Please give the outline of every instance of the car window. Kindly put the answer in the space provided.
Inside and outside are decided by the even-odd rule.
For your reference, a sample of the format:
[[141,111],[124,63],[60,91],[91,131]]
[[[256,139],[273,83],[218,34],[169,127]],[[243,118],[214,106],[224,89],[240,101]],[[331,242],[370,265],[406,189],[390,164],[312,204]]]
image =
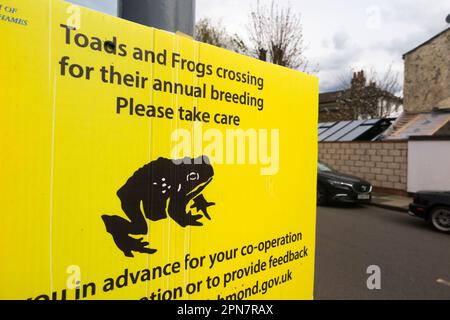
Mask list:
[[318,171],[323,172],[331,172],[334,170],[332,169],[326,165],[322,163],[319,162],[318,165]]

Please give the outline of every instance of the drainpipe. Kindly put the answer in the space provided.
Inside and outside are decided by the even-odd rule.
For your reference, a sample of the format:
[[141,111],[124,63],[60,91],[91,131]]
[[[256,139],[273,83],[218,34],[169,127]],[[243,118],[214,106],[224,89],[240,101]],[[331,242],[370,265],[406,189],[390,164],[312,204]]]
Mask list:
[[169,31],[174,33],[178,31],[188,35],[193,36],[194,32],[195,16],[195,0],[118,0],[118,16],[125,19],[141,24],[163,30]]

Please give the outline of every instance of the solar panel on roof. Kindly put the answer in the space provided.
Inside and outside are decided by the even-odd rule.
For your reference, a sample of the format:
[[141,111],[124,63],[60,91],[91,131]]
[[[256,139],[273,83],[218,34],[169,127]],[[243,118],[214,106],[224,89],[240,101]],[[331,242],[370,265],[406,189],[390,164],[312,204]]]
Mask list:
[[[366,135],[368,131],[372,130],[373,134],[377,136],[384,130],[385,126],[390,124],[390,119],[371,119],[367,120],[343,121],[338,122],[334,122],[320,123],[319,125],[318,138],[319,142],[325,141],[329,142],[336,141],[353,141],[358,139],[364,135],[364,139],[372,139],[372,137]],[[373,129],[376,127],[377,129]]]
[[318,133],[319,135],[328,129],[326,128],[320,128],[318,131]]
[[326,141],[327,138],[335,133],[340,130],[351,122],[352,121],[343,121],[339,122],[328,130],[320,135],[319,136],[319,141]]
[[319,134],[318,139],[319,142],[323,140],[324,138],[328,136],[327,132],[331,132],[331,130],[326,128]]
[[333,126],[333,125],[337,123],[335,122],[328,122],[326,123],[320,123],[319,126],[321,128],[329,128]]
[[327,125],[322,127],[324,130],[319,133],[319,138],[318,136],[319,142],[320,140],[322,135],[328,136],[329,135],[325,132],[331,132],[331,130],[335,130],[333,128],[335,124],[337,124],[340,122],[332,122],[324,124]]
[[365,125],[365,123],[363,123],[363,124],[359,126],[344,137],[339,141],[353,141],[363,134],[371,129],[372,129],[373,126],[371,125]]
[[381,120],[379,119],[369,119],[368,121],[367,119],[364,123],[364,125],[372,125],[376,124]]
[[336,132],[331,136],[330,136],[324,141],[340,141],[340,137],[341,138],[348,134],[363,123],[365,121],[357,120],[359,121],[354,121],[350,122],[347,126],[344,127],[340,130]]

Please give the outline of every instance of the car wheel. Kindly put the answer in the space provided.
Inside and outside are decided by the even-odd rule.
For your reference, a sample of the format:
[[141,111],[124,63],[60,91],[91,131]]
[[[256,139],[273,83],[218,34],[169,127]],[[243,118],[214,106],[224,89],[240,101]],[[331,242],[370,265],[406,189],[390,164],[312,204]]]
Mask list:
[[432,210],[430,214],[429,221],[433,227],[437,230],[441,232],[450,233],[450,208],[446,207],[437,207]]
[[326,195],[323,189],[324,188],[318,187],[317,190],[317,205],[320,206],[325,206],[328,202],[327,196]]

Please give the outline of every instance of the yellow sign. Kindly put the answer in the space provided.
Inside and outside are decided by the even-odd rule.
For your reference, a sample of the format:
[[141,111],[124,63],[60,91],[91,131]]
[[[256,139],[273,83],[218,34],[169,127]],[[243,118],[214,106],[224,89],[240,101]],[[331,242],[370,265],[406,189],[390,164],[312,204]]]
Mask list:
[[150,28],[59,1],[0,0],[0,49],[1,95],[0,140],[1,248],[0,299],[312,299],[314,274],[318,80],[314,77],[194,41],[189,38]]

